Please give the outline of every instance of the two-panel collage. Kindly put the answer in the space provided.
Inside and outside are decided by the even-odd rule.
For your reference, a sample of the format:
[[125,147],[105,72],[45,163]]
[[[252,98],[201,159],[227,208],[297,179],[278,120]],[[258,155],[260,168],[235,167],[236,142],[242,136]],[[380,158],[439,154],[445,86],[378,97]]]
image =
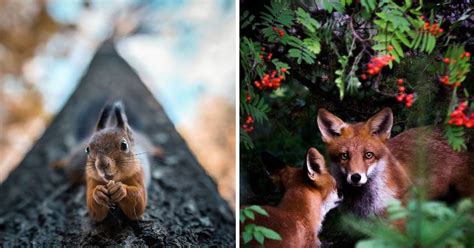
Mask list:
[[291,247],[422,248],[474,248],[474,54],[474,0],[425,1],[419,0],[0,0],[0,247]]

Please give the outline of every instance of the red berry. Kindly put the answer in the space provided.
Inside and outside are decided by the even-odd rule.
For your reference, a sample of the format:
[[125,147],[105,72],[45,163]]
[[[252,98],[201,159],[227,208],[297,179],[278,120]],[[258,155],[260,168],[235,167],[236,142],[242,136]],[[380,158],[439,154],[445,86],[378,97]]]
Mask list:
[[281,72],[284,73],[288,70],[285,68],[281,68]]
[[375,74],[374,69],[370,69],[367,71],[369,75],[374,75]]
[[393,49],[393,46],[389,45],[391,46],[388,46],[387,50],[390,51],[394,50]]
[[275,25],[273,28],[273,31],[277,31],[277,27]]
[[474,125],[474,123],[471,121],[469,121],[465,123],[465,127],[468,128],[472,128]]
[[430,23],[429,22],[425,22],[424,25],[424,30],[428,30],[430,27]]
[[396,98],[396,99],[398,102],[402,102],[404,100],[405,96],[404,94],[399,94]]
[[404,82],[404,80],[400,78],[400,79],[397,80],[398,85],[399,84],[403,84]]
[[431,27],[430,31],[434,36],[435,32],[436,31],[438,30],[436,30],[438,26],[437,22],[436,24],[435,22]]
[[367,75],[365,74],[361,74],[361,76],[360,76],[362,80],[367,80]]
[[471,56],[470,52],[465,52],[465,56],[469,58]]
[[400,85],[399,90],[400,92],[404,92],[405,91],[405,87],[401,86]]
[[443,61],[445,64],[449,64],[450,62],[450,58],[444,58]]

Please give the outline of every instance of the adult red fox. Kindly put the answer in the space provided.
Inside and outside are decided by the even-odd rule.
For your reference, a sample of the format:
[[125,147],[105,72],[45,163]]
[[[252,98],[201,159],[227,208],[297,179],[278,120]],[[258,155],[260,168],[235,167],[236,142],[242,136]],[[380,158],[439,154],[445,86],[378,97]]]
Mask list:
[[[314,148],[310,148],[307,152],[305,166],[301,168],[290,167],[267,153],[262,155],[262,159],[271,177],[272,181],[284,190],[284,195],[281,201],[276,207],[270,206],[261,207],[266,210],[269,216],[256,215],[254,220],[247,220],[241,227],[252,223],[269,228],[279,233],[282,238],[282,241],[269,240],[265,240],[265,247],[315,247],[319,246],[318,235],[322,223],[327,212],[339,205],[342,200],[342,196],[338,193],[335,180],[326,169],[324,157]],[[256,243],[252,243],[251,246],[256,246]]]
[[[342,208],[358,216],[379,215],[384,214],[384,210],[388,201],[394,199],[405,200],[410,186],[416,179],[417,157],[422,149],[426,156],[427,175],[429,180],[428,187],[428,197],[432,199],[445,197],[455,191],[459,197],[474,197],[474,154],[466,152],[454,152],[438,130],[429,131],[425,128],[415,128],[402,133],[392,139],[389,139],[393,122],[393,115],[391,109],[385,108],[365,122],[353,123],[346,123],[336,116],[324,109],[319,110],[317,120],[318,126],[328,151],[331,162],[331,172],[336,179],[345,197]],[[423,144],[421,148],[418,144]]]

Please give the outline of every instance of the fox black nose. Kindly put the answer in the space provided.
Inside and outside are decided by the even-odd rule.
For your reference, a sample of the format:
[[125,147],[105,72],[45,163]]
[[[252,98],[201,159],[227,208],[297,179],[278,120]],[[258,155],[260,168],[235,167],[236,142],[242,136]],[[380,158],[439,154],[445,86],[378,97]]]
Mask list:
[[353,173],[355,174],[351,175],[351,178],[352,182],[357,183],[361,180],[361,175],[358,173]]

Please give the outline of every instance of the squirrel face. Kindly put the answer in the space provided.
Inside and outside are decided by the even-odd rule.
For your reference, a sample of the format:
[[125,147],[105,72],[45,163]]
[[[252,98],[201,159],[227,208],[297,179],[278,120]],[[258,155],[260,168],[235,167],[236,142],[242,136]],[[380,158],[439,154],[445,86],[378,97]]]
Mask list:
[[116,103],[113,108],[117,121],[116,127],[110,127],[104,128],[109,118],[112,107],[107,107],[103,110],[100,118],[97,124],[96,130],[90,140],[85,150],[87,157],[86,172],[88,176],[93,178],[98,181],[108,182],[109,180],[119,181],[136,173],[139,169],[136,156],[134,153],[134,148],[133,135],[129,126],[121,103]]

